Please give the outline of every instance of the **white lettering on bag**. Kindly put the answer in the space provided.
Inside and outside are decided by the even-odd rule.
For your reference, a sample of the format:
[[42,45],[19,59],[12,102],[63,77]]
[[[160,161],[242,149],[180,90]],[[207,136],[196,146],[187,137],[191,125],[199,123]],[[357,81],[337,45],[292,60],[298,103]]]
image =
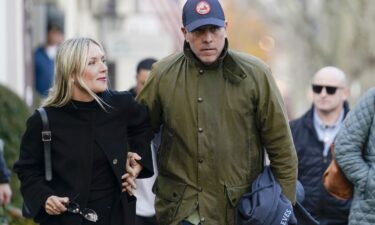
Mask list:
[[288,223],[289,218],[292,212],[290,209],[287,209],[284,213],[282,219],[280,223],[282,225],[287,225]]

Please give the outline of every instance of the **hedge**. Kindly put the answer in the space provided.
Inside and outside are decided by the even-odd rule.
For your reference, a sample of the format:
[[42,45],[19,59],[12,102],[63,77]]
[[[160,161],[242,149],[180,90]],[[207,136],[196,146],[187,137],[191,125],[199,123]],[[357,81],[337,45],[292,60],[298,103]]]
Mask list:
[[[18,159],[19,153],[19,148],[22,135],[25,129],[26,121],[30,114],[29,108],[20,97],[8,88],[0,84],[0,137],[4,143],[4,157],[8,167],[11,171],[14,163]],[[11,204],[5,207],[0,209],[0,219],[5,216],[8,219],[9,223],[14,225],[19,224],[27,225],[28,224],[35,224],[30,220],[26,220],[19,215],[22,204],[22,198],[19,189],[20,184],[16,174],[12,171],[11,180],[11,186],[13,194]]]

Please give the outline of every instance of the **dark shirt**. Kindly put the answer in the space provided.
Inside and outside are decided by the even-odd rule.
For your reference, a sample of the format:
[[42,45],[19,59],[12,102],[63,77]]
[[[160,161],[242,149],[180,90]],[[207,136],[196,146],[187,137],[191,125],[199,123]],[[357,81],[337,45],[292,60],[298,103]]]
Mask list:
[[109,163],[103,151],[99,147],[97,143],[93,147],[93,162],[91,182],[90,189],[89,202],[101,199],[109,196],[114,193],[116,181],[114,174],[111,170]]
[[[109,162],[106,155],[100,147],[96,140],[94,146],[93,144],[91,150],[89,149],[93,156],[90,190],[88,202],[93,202],[109,196],[114,193],[116,181],[116,177],[111,169]],[[75,108],[85,110],[93,110],[97,107],[97,103],[95,101],[87,102],[82,102],[73,100],[72,103]]]

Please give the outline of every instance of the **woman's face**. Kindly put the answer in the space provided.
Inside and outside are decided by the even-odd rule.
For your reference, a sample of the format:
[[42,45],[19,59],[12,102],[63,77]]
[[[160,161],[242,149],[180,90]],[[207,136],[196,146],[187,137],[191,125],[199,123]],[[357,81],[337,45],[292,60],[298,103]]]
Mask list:
[[[104,92],[107,88],[107,73],[108,69],[106,63],[105,57],[103,52],[99,46],[93,43],[90,43],[89,48],[88,55],[88,59],[86,63],[85,69],[83,73],[83,80],[89,89],[95,93],[99,93]],[[73,99],[78,100],[85,101],[94,99],[81,87],[77,87],[77,81],[74,86]]]

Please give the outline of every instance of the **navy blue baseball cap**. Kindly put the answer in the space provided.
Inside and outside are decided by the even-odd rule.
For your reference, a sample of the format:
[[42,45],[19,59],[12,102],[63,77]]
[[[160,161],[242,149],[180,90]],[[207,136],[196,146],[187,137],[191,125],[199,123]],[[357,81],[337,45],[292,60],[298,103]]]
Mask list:
[[187,0],[183,8],[182,18],[183,24],[186,30],[190,32],[194,30],[199,27],[206,25],[213,25],[221,27],[224,27],[225,23],[225,18],[223,9],[218,0]]

